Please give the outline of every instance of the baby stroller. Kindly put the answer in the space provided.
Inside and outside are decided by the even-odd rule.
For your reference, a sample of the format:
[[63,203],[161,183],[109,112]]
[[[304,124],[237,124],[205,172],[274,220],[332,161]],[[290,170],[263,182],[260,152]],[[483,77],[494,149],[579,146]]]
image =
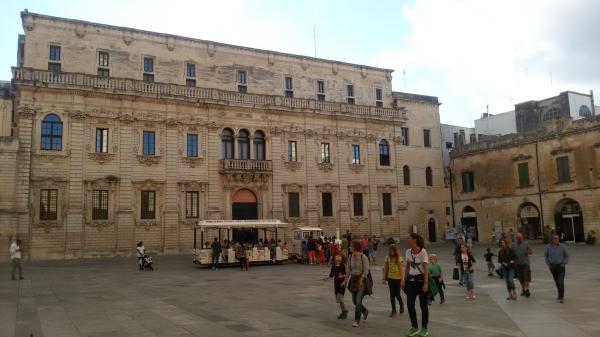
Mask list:
[[152,257],[148,255],[144,255],[143,260],[142,258],[143,269],[152,271],[154,270],[153,266],[153,262]]

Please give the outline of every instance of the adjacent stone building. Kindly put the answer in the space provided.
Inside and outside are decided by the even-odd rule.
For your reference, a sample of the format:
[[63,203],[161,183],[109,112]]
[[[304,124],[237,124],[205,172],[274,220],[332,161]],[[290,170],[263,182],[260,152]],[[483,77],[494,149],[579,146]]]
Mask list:
[[467,145],[462,150],[451,153],[451,168],[453,173],[454,205],[456,212],[455,220],[474,233],[480,241],[489,242],[493,232],[520,230],[530,239],[540,239],[544,233],[555,228],[563,232],[569,241],[584,242],[589,230],[600,230],[600,117],[591,117],[575,121],[568,117],[552,119],[544,128],[531,133],[505,136],[495,140],[481,141]]
[[[137,241],[143,240],[150,251],[160,253],[186,252],[192,245],[192,225],[200,219],[246,219],[277,218],[296,226],[321,226],[327,236],[350,230],[357,235],[402,236],[414,227],[432,240],[440,237],[447,222],[448,189],[444,187],[440,142],[439,104],[435,97],[392,92],[392,70],[224,44],[190,38],[22,12],[24,35],[20,37],[17,67],[13,68],[14,135],[0,141],[0,164],[3,168],[0,208],[2,238],[21,238],[28,256],[33,259],[123,255],[131,254]],[[8,240],[2,240],[0,254],[5,254]]]

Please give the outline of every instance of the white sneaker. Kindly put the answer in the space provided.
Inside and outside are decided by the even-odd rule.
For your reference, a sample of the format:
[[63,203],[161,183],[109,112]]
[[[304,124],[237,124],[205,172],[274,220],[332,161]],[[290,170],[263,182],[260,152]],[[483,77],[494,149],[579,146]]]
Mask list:
[[358,327],[359,326],[359,322],[357,322],[355,321],[352,325],[352,327]]

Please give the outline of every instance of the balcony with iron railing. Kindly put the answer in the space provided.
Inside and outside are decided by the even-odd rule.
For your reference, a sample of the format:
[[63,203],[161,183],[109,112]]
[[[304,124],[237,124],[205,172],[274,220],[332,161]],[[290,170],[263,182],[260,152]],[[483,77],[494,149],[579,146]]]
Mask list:
[[406,111],[402,108],[388,108],[323,101],[319,101],[312,99],[286,97],[275,95],[252,94],[211,88],[191,87],[175,84],[154,82],[150,83],[139,80],[125,78],[105,77],[81,73],[57,72],[27,68],[12,67],[13,83],[17,85],[28,85],[41,87],[75,89],[116,94],[122,94],[144,96],[158,98],[168,98],[188,100],[196,102],[201,101],[208,103],[234,105],[247,105],[272,109],[308,111],[338,115],[396,121],[406,120]]
[[256,160],[234,159],[221,159],[221,168],[222,172],[272,172],[272,161],[268,160]]

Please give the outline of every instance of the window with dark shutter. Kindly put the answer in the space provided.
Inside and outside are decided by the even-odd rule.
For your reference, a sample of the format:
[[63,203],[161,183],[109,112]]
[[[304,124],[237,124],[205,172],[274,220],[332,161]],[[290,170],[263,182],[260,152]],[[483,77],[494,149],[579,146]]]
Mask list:
[[363,208],[363,194],[361,193],[353,193],[353,212],[354,216],[362,216],[364,215]]
[[186,218],[199,218],[199,192],[197,191],[187,191],[186,194]]
[[463,172],[462,175],[462,188],[463,192],[473,192],[474,190],[474,173],[471,171],[467,172]]
[[529,169],[528,164],[527,162],[523,162],[518,164],[518,172],[519,186],[522,187],[527,187],[530,185],[529,176]]
[[322,212],[323,216],[333,216],[332,192],[323,192],[322,195]]
[[155,191],[141,191],[141,210],[140,215],[141,219],[155,219]]
[[571,182],[569,163],[569,159],[568,156],[562,156],[564,157],[560,157],[556,158],[558,181],[561,183],[566,183]]
[[57,220],[57,197],[58,189],[41,189],[40,192],[40,214],[39,216],[40,220]]
[[92,194],[92,220],[108,220],[108,206],[109,190],[94,190]]
[[291,217],[300,217],[299,192],[289,192],[288,195],[288,216]]
[[392,214],[392,194],[390,193],[382,193],[382,197],[383,215],[386,216],[391,216]]

